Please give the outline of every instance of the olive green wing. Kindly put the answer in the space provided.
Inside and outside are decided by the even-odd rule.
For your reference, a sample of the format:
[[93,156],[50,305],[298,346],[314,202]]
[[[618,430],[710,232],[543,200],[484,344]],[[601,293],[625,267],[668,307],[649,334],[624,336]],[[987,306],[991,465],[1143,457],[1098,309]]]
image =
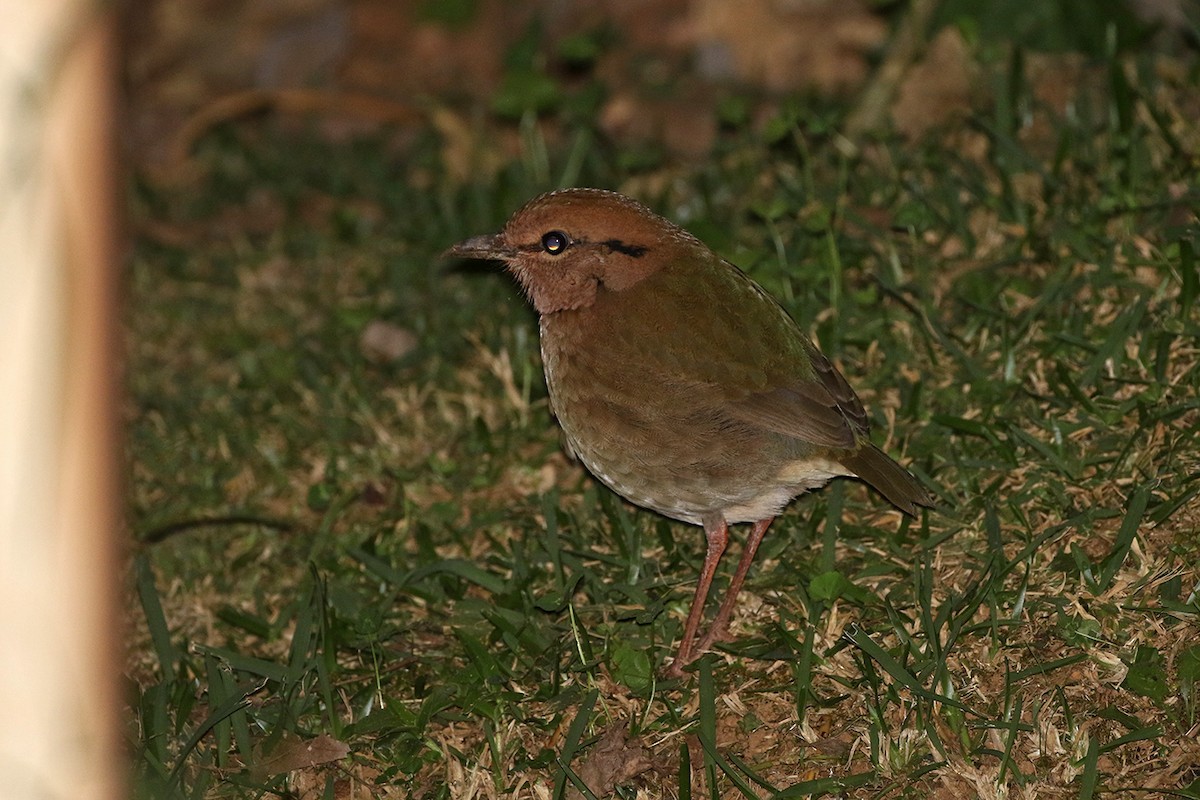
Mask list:
[[861,401],[844,377],[815,346],[776,300],[735,266],[725,263],[732,294],[755,298],[748,305],[757,307],[760,313],[736,321],[745,339],[754,341],[764,368],[760,379],[732,389],[727,408],[734,419],[818,446],[852,450],[869,432],[868,417]]
[[812,367],[812,377],[786,380],[776,387],[748,394],[730,405],[730,415],[737,419],[815,445],[843,449],[852,449],[868,435],[869,425],[865,408],[844,377],[814,345],[804,340],[806,355]]
[[638,352],[636,381],[631,367],[605,377],[604,382],[619,386],[623,397],[635,396],[641,391],[659,392],[643,399],[648,406],[658,406],[664,398],[686,405],[688,414],[706,415],[790,437],[821,448],[854,449],[868,431],[867,413],[846,380],[807,338],[778,302],[736,267],[713,256],[707,263],[682,265],[650,276],[638,291],[625,294],[597,334],[611,339],[616,351]]

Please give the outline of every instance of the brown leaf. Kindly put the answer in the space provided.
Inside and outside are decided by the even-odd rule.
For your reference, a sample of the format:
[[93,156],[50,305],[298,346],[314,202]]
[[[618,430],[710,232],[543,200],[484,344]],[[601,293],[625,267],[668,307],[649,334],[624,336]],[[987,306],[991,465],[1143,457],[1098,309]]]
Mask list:
[[954,26],[946,26],[935,38],[924,59],[910,70],[900,85],[891,113],[896,130],[910,138],[918,138],[930,129],[946,122],[956,116],[964,116],[970,111],[970,101],[976,67],[963,37]]
[[[595,796],[601,797],[610,793],[619,785],[650,769],[652,765],[649,750],[640,744],[640,740],[631,740],[627,735],[626,724],[619,724],[608,729],[599,740],[588,752],[586,757],[576,771],[577,775],[589,788]],[[579,800],[584,796],[573,784],[566,795],[572,800]]]
[[417,345],[416,336],[409,330],[382,320],[376,320],[369,323],[364,329],[360,337],[360,348],[365,358],[376,363],[389,363],[397,361],[414,350]]
[[831,92],[857,86],[867,76],[869,52],[883,43],[887,35],[887,25],[860,0],[824,0],[802,3],[781,3],[770,0],[744,0],[735,4],[717,0],[698,0],[691,7],[691,28],[702,65],[708,65],[711,77],[759,84],[772,91],[788,91],[812,87]]
[[350,749],[348,745],[322,733],[315,738],[307,740],[291,735],[285,735],[270,755],[258,760],[252,768],[252,773],[259,778],[293,771],[343,759],[349,754]]

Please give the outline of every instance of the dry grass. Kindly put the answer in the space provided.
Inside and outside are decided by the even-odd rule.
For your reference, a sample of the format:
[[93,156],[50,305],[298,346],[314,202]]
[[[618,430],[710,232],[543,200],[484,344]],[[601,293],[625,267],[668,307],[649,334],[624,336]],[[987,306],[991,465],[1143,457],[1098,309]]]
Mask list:
[[[309,141],[328,168],[288,181],[289,159],[228,136],[210,146],[214,196],[159,192],[139,210],[129,335],[130,519],[138,537],[130,620],[131,732],[141,796],[549,798],[568,793],[605,733],[628,725],[628,737],[608,740],[617,757],[587,773],[638,765],[619,781],[620,797],[807,796],[982,798],[1200,797],[1196,680],[1200,677],[1199,417],[1195,262],[1196,152],[1180,162],[1153,119],[1140,117],[1131,131],[1060,121],[1066,137],[1095,136],[1059,165],[1006,139],[985,119],[956,147],[884,148],[847,161],[830,142],[766,144],[749,131],[731,134],[730,156],[696,171],[694,186],[721,184],[720,200],[670,180],[698,229],[724,228],[728,253],[778,293],[838,359],[876,414],[877,437],[939,489],[945,507],[908,522],[855,484],[839,484],[795,503],[766,541],[733,625],[738,638],[681,683],[655,680],[679,630],[702,550],[699,532],[622,504],[559,454],[540,381],[531,316],[503,277],[430,269],[444,244],[497,223],[465,209],[514,207],[528,187],[518,163],[502,195],[471,186],[435,198],[405,183],[385,154],[361,147],[343,161]],[[395,363],[371,364],[354,348],[364,324],[382,317],[412,330],[418,349]],[[278,180],[271,233],[201,224],[247,205],[237,193]],[[347,221],[337,214],[373,195],[379,209]],[[1138,92],[1138,103],[1164,102],[1158,87]],[[623,175],[598,172],[587,179],[620,186]],[[806,158],[835,168],[805,178]]]

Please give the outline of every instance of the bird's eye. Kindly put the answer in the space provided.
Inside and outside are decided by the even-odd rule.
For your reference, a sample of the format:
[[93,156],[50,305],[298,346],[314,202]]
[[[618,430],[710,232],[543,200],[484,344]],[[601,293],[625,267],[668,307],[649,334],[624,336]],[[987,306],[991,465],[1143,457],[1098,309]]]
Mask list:
[[569,243],[569,239],[565,233],[555,230],[544,234],[541,240],[541,245],[546,252],[552,255],[557,255],[565,251]]

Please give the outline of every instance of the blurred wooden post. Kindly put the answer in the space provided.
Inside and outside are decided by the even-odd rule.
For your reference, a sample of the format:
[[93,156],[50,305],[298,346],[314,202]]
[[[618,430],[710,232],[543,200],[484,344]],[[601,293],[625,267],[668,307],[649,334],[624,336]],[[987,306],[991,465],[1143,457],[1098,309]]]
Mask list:
[[81,0],[6,2],[0,34],[0,774],[4,798],[79,798],[111,800],[126,794],[120,751],[120,637],[116,602],[119,579],[116,538],[120,486],[117,476],[114,322],[117,192],[112,147],[114,55],[110,3]]

